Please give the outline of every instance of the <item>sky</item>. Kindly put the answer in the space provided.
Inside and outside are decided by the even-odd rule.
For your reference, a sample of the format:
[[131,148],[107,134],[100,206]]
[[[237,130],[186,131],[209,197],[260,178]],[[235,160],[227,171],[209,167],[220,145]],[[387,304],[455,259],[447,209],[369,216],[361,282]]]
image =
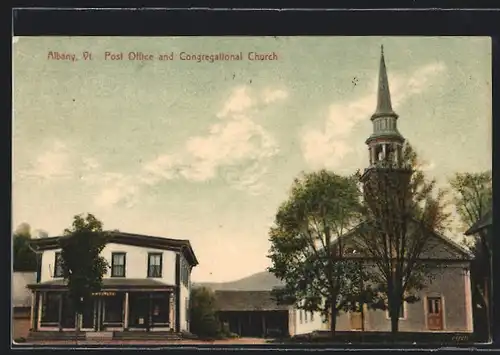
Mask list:
[[[394,110],[399,114],[398,129],[415,148],[427,175],[444,185],[454,172],[473,172],[491,169],[491,40],[485,37],[78,37],[15,37],[13,41],[13,127],[12,228],[24,222],[55,237],[72,224],[73,215],[91,213],[104,222],[104,229],[190,240],[200,264],[193,270],[193,281],[230,281],[263,271],[270,265],[267,256],[269,248],[268,233],[278,207],[286,198],[293,179],[301,173],[325,168],[340,174],[349,174],[368,166],[368,150],[364,142],[372,130],[370,116],[375,110],[380,48],[383,44]],[[191,54],[242,53],[243,60],[207,61],[180,60],[180,52]],[[248,60],[249,52],[276,54],[275,60]],[[128,59],[129,52],[151,53],[155,59],[146,61]],[[55,52],[76,55],[77,61],[52,59]],[[123,60],[105,60],[106,51],[123,54]],[[174,60],[160,60],[159,56],[172,54]],[[91,59],[84,60],[83,52],[91,52]]]

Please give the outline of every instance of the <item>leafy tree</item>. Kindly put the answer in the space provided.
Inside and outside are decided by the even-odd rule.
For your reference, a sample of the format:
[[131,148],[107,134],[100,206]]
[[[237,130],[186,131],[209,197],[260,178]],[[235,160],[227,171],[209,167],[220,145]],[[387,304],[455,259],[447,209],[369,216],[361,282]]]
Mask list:
[[358,221],[360,196],[356,180],[352,177],[340,176],[322,169],[321,171],[305,174],[294,180],[289,197],[278,209],[274,225],[269,231],[271,246],[268,257],[273,261],[269,271],[284,282],[285,286],[273,292],[280,301],[286,299],[295,301],[297,307],[309,311],[319,311],[325,316],[331,316],[331,332],[335,334],[336,318],[340,311],[354,308],[357,300],[362,299],[364,274],[362,265],[359,261],[344,258],[344,245],[339,237]]
[[377,309],[388,310],[391,321],[391,332],[398,333],[400,312],[403,302],[412,303],[418,301],[418,291],[422,290],[433,276],[435,269],[428,260],[423,260],[423,254],[430,250],[432,245],[433,231],[441,231],[446,227],[449,215],[445,210],[444,191],[435,189],[435,181],[426,179],[423,172],[419,169],[421,165],[413,148],[407,143],[404,147],[401,161],[397,164],[387,161],[381,161],[376,169],[371,169],[359,178],[363,182],[364,204],[364,222],[357,227],[355,241],[359,248],[372,262],[370,274],[370,288],[378,295],[370,306]]
[[[492,176],[491,171],[476,173],[457,173],[449,180],[453,193],[453,200],[456,210],[460,217],[463,229],[468,229],[477,221],[484,217],[486,213],[491,213],[492,205]],[[469,246],[475,257],[471,264],[471,281],[473,290],[472,294],[474,307],[475,319],[474,329],[484,334],[489,332],[489,316],[490,314],[489,297],[491,281],[491,240],[488,239],[489,235],[486,230],[483,229],[473,236],[471,240],[466,240],[466,244]],[[483,316],[484,321],[480,320]]]
[[214,337],[218,335],[221,328],[216,313],[216,301],[215,296],[211,289],[204,287],[200,287],[198,288],[193,288],[191,292],[190,301],[190,329],[193,334],[204,337]]
[[31,229],[30,225],[26,223],[21,223],[16,229],[13,236],[13,270],[16,272],[36,272],[38,268],[38,263],[41,257],[35,253],[30,246],[31,236]]
[[102,230],[102,222],[97,219],[91,213],[86,216],[78,215],[74,217],[74,220],[71,228],[64,231],[64,235],[60,240],[63,274],[68,285],[69,297],[75,309],[76,315],[76,327],[79,331],[79,318],[83,312],[86,304],[91,299],[92,293],[101,291],[103,275],[107,272],[108,264],[105,258],[100,255],[108,240],[108,234]]
[[491,171],[477,173],[456,173],[449,181],[454,193],[454,198],[453,200],[456,210],[460,217],[464,230],[469,228],[484,215],[492,209],[492,175]]

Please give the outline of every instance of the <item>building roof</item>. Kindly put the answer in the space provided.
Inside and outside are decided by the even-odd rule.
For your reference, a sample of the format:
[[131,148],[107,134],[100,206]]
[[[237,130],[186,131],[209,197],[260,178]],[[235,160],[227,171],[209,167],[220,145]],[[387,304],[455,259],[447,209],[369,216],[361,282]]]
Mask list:
[[27,289],[27,285],[31,284],[36,282],[36,273],[32,272],[14,272],[12,275],[12,295],[11,293],[13,307],[27,307],[31,305],[31,292]]
[[[109,242],[119,244],[128,245],[181,252],[192,267],[198,265],[198,261],[192,248],[189,240],[173,239],[155,236],[144,235],[128,233],[116,231],[109,231],[110,238]],[[55,237],[34,239],[29,243],[36,249],[40,251],[58,249],[60,249],[59,240],[66,237],[62,236],[57,236]]]
[[[379,71],[377,99],[377,106],[375,111],[371,117],[372,122],[378,118],[383,117],[385,118],[391,117],[397,120],[398,116],[394,111],[392,107],[391,96],[389,87],[389,83],[385,61],[383,46],[381,46],[381,53]],[[375,140],[384,139],[395,140],[402,143],[405,139],[400,133],[395,125],[390,128],[384,126],[384,127],[374,124],[372,133],[366,141],[365,143],[368,144]]]
[[485,228],[490,227],[492,224],[492,210],[489,210],[488,212],[484,214],[482,218],[481,218],[472,225],[465,233],[466,236],[471,235],[477,233]]
[[[118,278],[107,278],[103,280],[103,284],[102,288],[104,292],[105,290],[126,289],[139,289],[137,288],[146,289],[173,289],[174,285],[169,285],[154,279],[140,279]],[[28,285],[28,288],[33,289],[65,289],[67,286],[67,282],[61,278],[56,280],[52,280],[37,284],[33,283]]]
[[393,111],[391,100],[388,77],[387,72],[384,55],[383,46],[381,46],[381,52],[379,72],[377,103],[376,112],[373,114],[372,119],[384,116],[384,117],[391,116],[397,118],[397,114]]
[[284,310],[288,310],[290,306],[284,305],[279,305],[272,295],[270,291],[215,291],[216,305],[217,310],[222,311],[263,311]]
[[[432,235],[454,250],[460,254],[462,258],[456,260],[470,260],[474,259],[474,254],[469,250],[447,237],[436,231],[426,228]],[[344,239],[355,236],[357,232],[357,230],[367,223],[366,221],[363,221],[349,231],[340,237]],[[337,243],[340,238],[336,238],[332,243]],[[415,219],[411,219],[414,221],[418,223]]]

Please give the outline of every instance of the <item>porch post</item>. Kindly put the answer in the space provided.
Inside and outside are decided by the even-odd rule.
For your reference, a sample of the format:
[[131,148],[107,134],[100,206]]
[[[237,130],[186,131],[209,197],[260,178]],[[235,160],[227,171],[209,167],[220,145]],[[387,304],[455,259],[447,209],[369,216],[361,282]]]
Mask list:
[[152,307],[153,303],[153,298],[151,293],[149,293],[148,296],[148,318],[147,327],[146,329],[148,332],[151,331],[152,325],[152,319],[153,311]]
[[62,320],[63,298],[62,293],[59,293],[59,304],[58,315],[59,331],[62,331]]
[[262,325],[263,337],[266,337],[267,334],[266,329],[265,312],[263,312],[262,315]]
[[30,318],[30,327],[31,329],[35,329],[35,324],[34,320],[35,318],[34,314],[35,304],[35,291],[32,291],[31,294],[31,301]]
[[124,319],[123,324],[124,330],[128,330],[129,309],[129,292],[127,292],[125,293],[124,306]]
[[170,293],[169,302],[170,302],[169,309],[169,316],[170,328],[173,329],[174,329],[175,325],[175,310],[174,293],[172,292]]
[[40,292],[39,294],[38,292],[38,299],[37,312],[36,323],[36,327],[37,331],[40,327],[41,323],[42,308],[43,306],[44,297],[44,293]]

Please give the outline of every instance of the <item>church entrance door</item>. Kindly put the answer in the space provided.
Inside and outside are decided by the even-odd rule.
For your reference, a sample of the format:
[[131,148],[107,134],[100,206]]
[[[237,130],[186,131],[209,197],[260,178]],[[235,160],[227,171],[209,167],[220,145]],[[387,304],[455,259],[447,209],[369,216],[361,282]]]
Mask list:
[[427,300],[427,324],[429,330],[443,330],[443,320],[442,297],[428,297]]

